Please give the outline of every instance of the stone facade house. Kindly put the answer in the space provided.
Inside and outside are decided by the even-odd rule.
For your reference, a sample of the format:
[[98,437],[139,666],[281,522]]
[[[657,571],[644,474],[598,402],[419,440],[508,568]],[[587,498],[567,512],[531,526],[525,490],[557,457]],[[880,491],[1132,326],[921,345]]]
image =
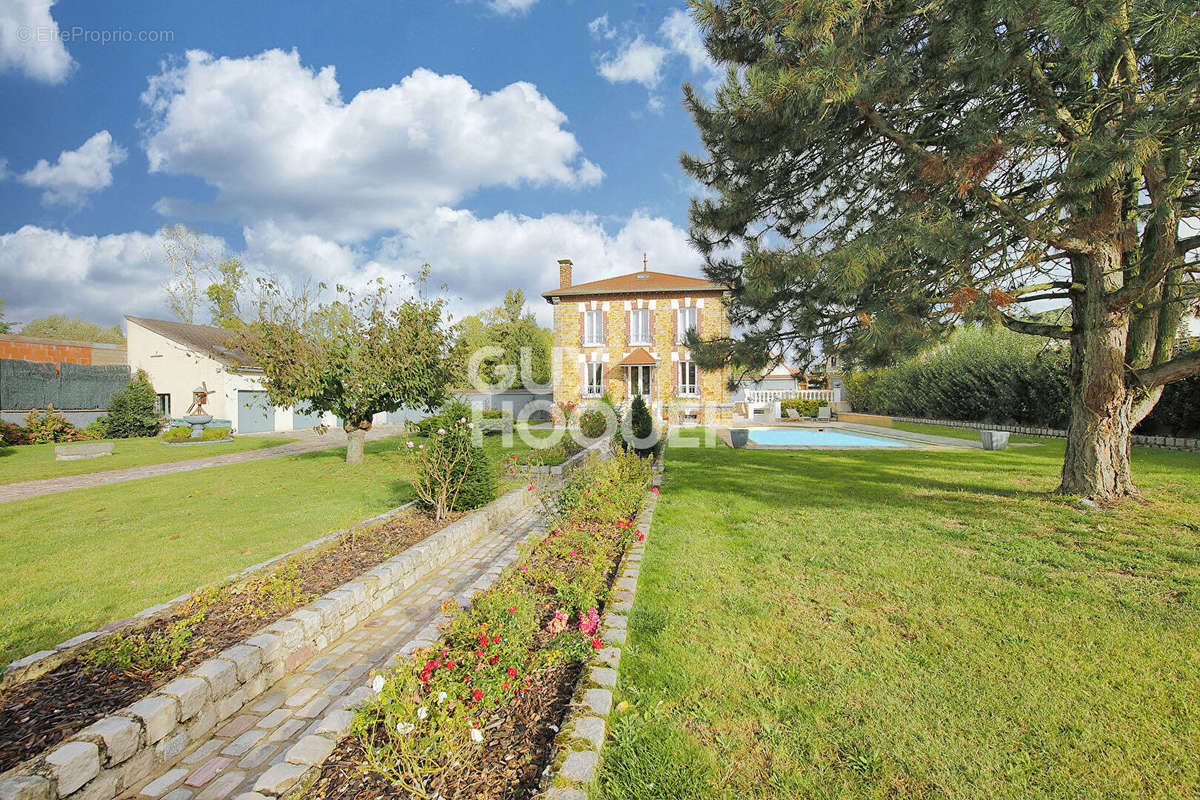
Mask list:
[[732,420],[732,404],[728,387],[729,369],[700,370],[682,342],[685,330],[695,326],[704,339],[730,335],[730,323],[722,286],[703,279],[646,271],[573,285],[572,261],[560,259],[560,287],[542,294],[554,309],[554,340],[555,364],[553,387],[555,403],[576,403],[607,394],[615,402],[626,403],[637,393],[644,397],[656,418],[673,423],[693,421],[709,425],[729,425]]

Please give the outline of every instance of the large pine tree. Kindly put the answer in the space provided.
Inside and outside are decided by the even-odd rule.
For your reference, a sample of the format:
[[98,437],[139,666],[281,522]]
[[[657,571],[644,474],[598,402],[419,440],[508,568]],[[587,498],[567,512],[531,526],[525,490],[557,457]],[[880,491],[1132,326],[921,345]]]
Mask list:
[[[1200,352],[1182,352],[1176,342],[1182,318],[1197,302],[1197,174],[1200,149],[1200,17],[1195,0],[966,0],[871,2],[867,0],[712,0],[693,4],[712,57],[731,71],[711,103],[684,87],[707,154],[683,158],[684,168],[713,192],[691,206],[692,238],[706,255],[708,277],[732,287],[734,323],[747,332],[737,341],[708,343],[700,360],[750,360],[782,347],[840,349],[864,360],[880,359],[965,317],[990,319],[1022,333],[1061,340],[1071,348],[1071,416],[1060,491],[1108,499],[1135,494],[1129,459],[1131,429],[1154,407],[1166,383],[1200,373]],[[1056,302],[1070,310],[1051,322],[1029,313]]]

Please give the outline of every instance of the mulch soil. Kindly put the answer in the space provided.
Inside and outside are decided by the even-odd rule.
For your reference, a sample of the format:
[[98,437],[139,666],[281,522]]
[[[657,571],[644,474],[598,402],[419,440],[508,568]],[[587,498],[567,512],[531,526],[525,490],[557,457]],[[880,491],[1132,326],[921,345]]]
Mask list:
[[[112,672],[75,659],[38,678],[6,689],[0,697],[0,772],[16,766],[94,722],[130,704],[226,648],[241,641],[313,599],[345,583],[437,532],[460,514],[439,523],[416,509],[409,509],[372,528],[348,532],[333,544],[312,552],[302,554],[248,577],[255,579],[294,565],[304,597],[283,607],[276,605],[266,613],[249,610],[242,582],[222,590],[216,602],[208,607],[204,620],[196,627],[184,657],[172,668],[143,673]],[[183,617],[179,615],[153,623],[141,632],[149,636]]]
[[[556,667],[541,674],[528,690],[506,707],[506,713],[487,727],[480,757],[469,770],[451,779],[437,791],[445,800],[526,800],[536,793],[543,769],[550,756],[557,731],[564,718],[582,666],[578,663]],[[415,797],[378,774],[365,772],[358,766],[362,759],[362,746],[358,738],[346,737],[323,765],[320,774],[304,795],[305,800],[388,800]]]

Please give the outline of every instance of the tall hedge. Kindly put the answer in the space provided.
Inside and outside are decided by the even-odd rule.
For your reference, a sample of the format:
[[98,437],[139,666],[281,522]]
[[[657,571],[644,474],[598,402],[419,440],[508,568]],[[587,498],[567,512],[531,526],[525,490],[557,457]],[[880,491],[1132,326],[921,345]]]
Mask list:
[[104,418],[104,435],[109,438],[147,437],[156,435],[161,425],[156,413],[155,407],[156,393],[145,372],[139,369],[124,387],[112,396],[107,414]]
[[[932,347],[913,358],[890,367],[848,374],[844,379],[847,398],[854,410],[887,415],[1066,428],[1069,413],[1068,386],[1069,352],[1043,339],[1003,330],[957,329],[946,343]],[[1136,430],[1140,433],[1183,436],[1200,434],[1200,380],[1191,379],[1168,386],[1159,405]]]

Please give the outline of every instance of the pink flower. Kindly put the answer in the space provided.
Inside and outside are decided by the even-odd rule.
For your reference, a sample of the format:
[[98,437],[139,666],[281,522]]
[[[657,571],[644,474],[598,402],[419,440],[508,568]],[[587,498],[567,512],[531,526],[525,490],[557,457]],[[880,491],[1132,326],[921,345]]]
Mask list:
[[535,491],[535,486],[531,484],[528,488],[529,491]]
[[509,614],[515,614],[517,610],[517,608],[515,607],[511,607],[508,611]]
[[659,488],[657,487],[651,487],[651,492],[655,494],[659,494]]
[[446,432],[444,428],[439,428],[437,432],[440,435],[444,435]]
[[568,616],[565,611],[559,610],[555,614],[548,626],[548,631],[552,636],[556,636],[561,633],[567,628]]
[[579,619],[579,625],[580,631],[586,635],[591,635],[596,631],[599,621],[597,610],[594,607],[589,609],[586,615],[581,613]]

